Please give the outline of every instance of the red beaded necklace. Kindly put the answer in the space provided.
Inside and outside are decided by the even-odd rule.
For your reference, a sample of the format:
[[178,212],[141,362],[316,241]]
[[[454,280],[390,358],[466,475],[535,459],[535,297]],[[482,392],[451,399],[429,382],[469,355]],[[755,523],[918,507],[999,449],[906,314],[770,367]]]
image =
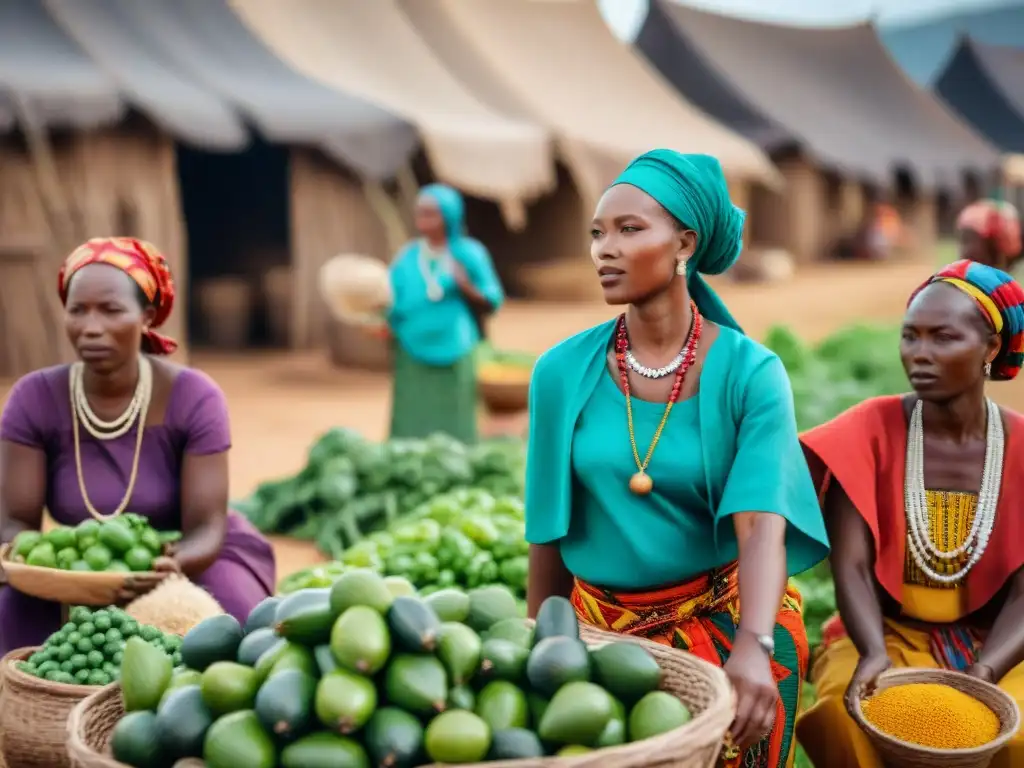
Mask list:
[[646,470],[674,404],[678,402],[685,376],[695,360],[697,348],[702,334],[703,320],[695,303],[691,301],[692,323],[684,347],[684,359],[676,372],[672,389],[665,411],[644,459],[641,461],[636,444],[631,403],[631,394],[626,357],[626,353],[629,348],[625,314],[621,315],[617,323],[615,343],[615,354],[626,402],[628,432],[633,455],[638,471],[630,479],[629,486],[631,491],[639,495],[649,494],[653,487],[653,482]]

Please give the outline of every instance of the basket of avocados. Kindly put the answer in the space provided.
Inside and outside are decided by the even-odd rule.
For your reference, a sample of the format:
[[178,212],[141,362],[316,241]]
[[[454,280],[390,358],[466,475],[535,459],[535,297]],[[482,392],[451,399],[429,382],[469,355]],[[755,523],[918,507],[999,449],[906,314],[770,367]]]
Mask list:
[[3,677],[0,698],[0,731],[3,735],[2,744],[3,756],[8,768],[67,768],[70,764],[66,749],[66,729],[68,717],[75,705],[98,689],[93,686],[71,684],[40,679],[17,668],[17,664],[26,660],[38,649],[26,648],[12,651],[4,657],[0,671]]
[[153,529],[142,516],[127,513],[117,518],[103,522],[88,520],[74,527],[60,526],[44,533],[36,531],[23,531],[9,544],[0,547],[0,563],[10,587],[30,596],[67,605],[105,606],[117,603],[119,592],[134,574],[152,574],[152,564],[181,534],[177,532],[161,532]]

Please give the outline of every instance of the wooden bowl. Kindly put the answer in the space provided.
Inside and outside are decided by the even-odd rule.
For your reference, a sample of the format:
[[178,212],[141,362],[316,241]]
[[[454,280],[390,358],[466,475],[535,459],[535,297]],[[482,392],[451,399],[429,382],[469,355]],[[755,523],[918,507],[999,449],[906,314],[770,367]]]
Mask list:
[[509,414],[522,412],[528,408],[528,397],[531,369],[524,367],[506,366],[491,363],[483,365],[478,369],[478,391],[481,399],[488,411],[495,414]]
[[94,572],[70,571],[53,568],[34,566],[15,562],[10,559],[10,544],[0,545],[0,565],[4,572],[8,586],[20,592],[41,599],[67,605],[106,606],[118,603],[118,595],[128,580],[144,575],[148,577],[168,575],[149,572],[128,573],[124,572]]

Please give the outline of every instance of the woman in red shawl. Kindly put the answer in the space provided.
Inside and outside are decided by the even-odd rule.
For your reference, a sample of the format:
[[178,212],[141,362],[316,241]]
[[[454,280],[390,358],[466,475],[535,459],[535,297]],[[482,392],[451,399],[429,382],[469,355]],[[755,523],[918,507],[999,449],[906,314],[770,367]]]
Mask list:
[[[1024,416],[998,407],[985,397],[986,379],[1009,381],[1019,374],[1024,353],[1024,289],[1006,273],[974,262],[960,260],[931,277],[912,297],[904,320],[900,354],[914,393],[869,400],[802,436],[802,442],[821,489],[840,619],[825,625],[823,649],[810,671],[819,700],[797,720],[797,737],[815,765],[831,768],[882,768],[877,753],[848,713],[850,694],[870,691],[877,677],[890,666],[956,669],[995,683],[1024,704],[1024,498],[1017,487],[1024,472]],[[1016,737],[994,758],[993,768],[1024,766],[1024,735]]]
[[[151,589],[165,573],[180,572],[208,590],[225,610],[240,620],[276,587],[273,548],[244,518],[228,511],[228,453],[231,443],[227,406],[221,389],[204,373],[166,360],[177,344],[156,331],[170,315],[174,300],[174,285],[164,257],[149,243],[131,238],[96,238],[80,246],[67,259],[59,275],[58,291],[65,308],[65,328],[79,361],[30,373],[15,383],[0,417],[0,541],[11,542],[20,531],[40,529],[44,507],[59,524],[75,525],[89,519],[107,521],[129,511],[144,516],[158,529],[183,531],[175,552],[154,562],[155,578],[140,574],[127,586],[125,602]],[[60,607],[7,588],[0,590],[0,654],[19,647],[40,645],[60,625]]]

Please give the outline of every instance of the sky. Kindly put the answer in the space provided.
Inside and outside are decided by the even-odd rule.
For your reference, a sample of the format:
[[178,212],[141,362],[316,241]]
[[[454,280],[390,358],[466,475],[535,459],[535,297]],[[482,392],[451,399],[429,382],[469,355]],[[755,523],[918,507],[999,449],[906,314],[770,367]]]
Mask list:
[[[978,9],[1011,4],[1012,0],[687,0],[686,5],[721,13],[757,19],[809,25],[850,23],[875,15],[883,22],[914,21],[947,13]],[[597,0],[602,12],[616,34],[628,40],[634,37],[646,14],[647,0]]]

